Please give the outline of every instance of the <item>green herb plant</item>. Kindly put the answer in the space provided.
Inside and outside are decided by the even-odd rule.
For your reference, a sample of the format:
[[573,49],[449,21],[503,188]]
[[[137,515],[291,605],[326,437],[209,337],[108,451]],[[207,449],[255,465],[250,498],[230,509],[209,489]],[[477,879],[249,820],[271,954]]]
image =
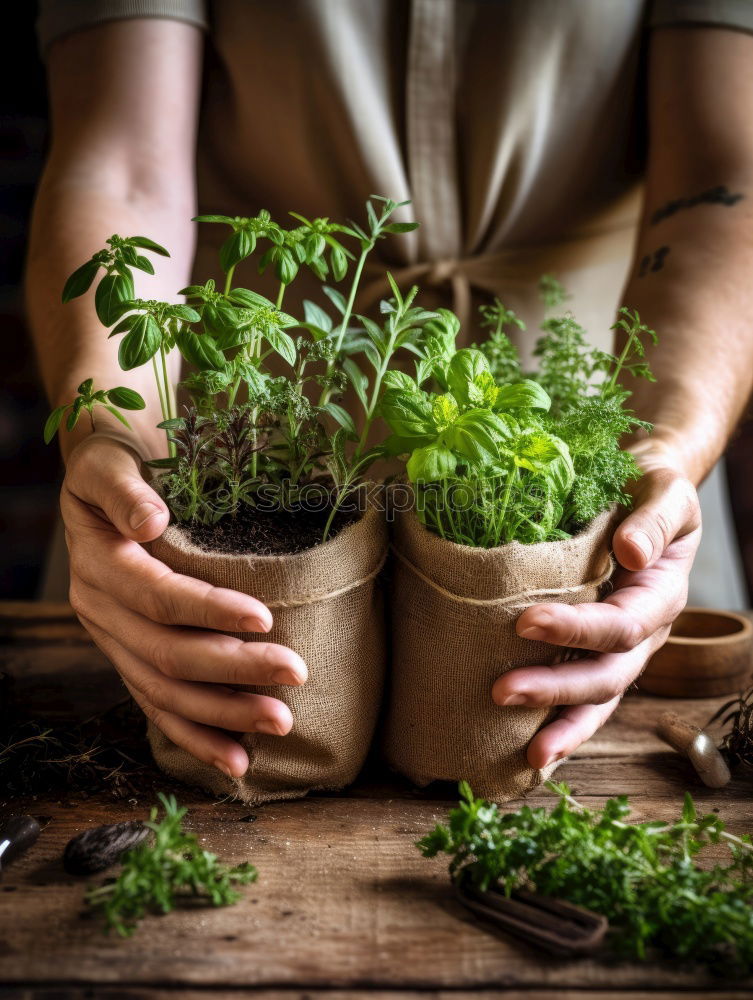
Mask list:
[[124,853],[121,859],[122,869],[117,878],[97,887],[90,888],[86,897],[87,904],[102,915],[106,931],[113,929],[123,937],[130,937],[147,913],[167,913],[188,899],[201,899],[216,907],[235,904],[241,897],[236,887],[256,881],[257,872],[253,865],[245,863],[232,867],[220,863],[215,855],[203,849],[195,835],[184,830],[182,823],[187,811],[186,807],[179,807],[174,797],[160,793],[158,797],[164,811],[163,817],[158,821],[158,808],[154,806],[146,826],[152,831],[153,837]]
[[[341,224],[291,213],[296,225],[286,229],[263,210],[253,217],[199,216],[196,221],[230,229],[218,255],[224,278],[219,287],[214,279],[182,289],[183,304],[134,298],[133,267],[152,273],[151,263],[137,252],[139,248],[167,255],[166,249],[143,237],[111,237],[106,247],[73,274],[64,288],[64,302],[85,293],[104,268],[94,296],[97,315],[112,337],[122,337],[117,359],[125,371],[152,364],[167,442],[167,456],[150,463],[161,472],[161,488],[177,521],[210,524],[248,509],[264,509],[270,498],[294,510],[305,492],[316,486],[329,498],[330,514],[323,536],[326,540],[338,508],[357,490],[381,449],[368,447],[369,431],[377,413],[383,381],[397,351],[405,346],[417,350],[424,326],[437,315],[413,305],[416,289],[403,296],[392,281],[393,299],[382,303],[383,324],[354,314],[354,305],[367,259],[380,239],[413,230],[417,223],[393,221],[394,212],[407,204],[375,196],[366,203],[366,225]],[[306,299],[301,317],[282,310],[285,293],[305,266],[321,281],[345,282],[353,264],[346,292],[323,283],[328,308]],[[236,267],[255,254],[258,273],[273,272],[279,286],[274,301],[235,282]],[[192,401],[185,414],[178,415],[168,375],[168,356],[177,349],[193,370],[181,385]],[[363,411],[361,427],[339,401],[342,393],[351,385]],[[46,438],[52,438],[63,415],[49,418]]]
[[122,386],[107,390],[93,390],[93,379],[88,379],[79,385],[76,398],[70,404],[65,404],[53,410],[47,420],[44,430],[44,443],[50,443],[57,431],[67,411],[68,415],[64,421],[68,432],[74,429],[84,411],[88,413],[92,430],[96,429],[94,414],[94,408],[101,405],[129,429],[131,425],[119,410],[141,410],[145,408],[145,400],[134,390]]
[[[506,331],[525,324],[499,301],[482,309],[482,325],[492,330],[489,339],[479,347],[454,350],[458,324],[446,311],[426,326],[424,342],[414,378],[399,372],[387,372],[380,412],[393,433],[386,446],[393,454],[405,456],[407,476],[416,489],[418,515],[430,530],[457,543],[488,548],[512,541],[528,543],[568,538],[613,503],[631,503],[624,486],[641,474],[631,454],[620,449],[620,439],[638,426],[651,429],[625,406],[631,394],[620,381],[625,374],[653,379],[644,359],[646,342],[657,338],[636,313],[623,308],[614,327],[625,341],[618,355],[590,350],[582,329],[570,314],[546,319],[536,351],[540,361],[539,371],[524,377],[517,352]],[[560,304],[566,295],[556,280],[542,278],[541,294],[547,305]]]
[[[447,825],[441,824],[416,844],[424,856],[450,855],[450,874],[454,881],[467,880],[483,891],[494,885],[509,895],[521,886],[595,910],[609,918],[611,950],[624,957],[644,959],[660,956],[706,964],[726,974],[753,970],[753,844],[748,836],[732,836],[717,815],[698,816],[691,796],[687,793],[680,818],[673,823],[656,822],[630,823],[630,805],[626,796],[610,799],[600,811],[589,810],[574,800],[567,785],[551,783],[547,786],[561,797],[553,809],[525,807],[505,814],[497,806],[475,797],[466,782],[460,784],[460,803],[450,811]],[[729,860],[698,865],[695,858],[709,845],[727,844]]]

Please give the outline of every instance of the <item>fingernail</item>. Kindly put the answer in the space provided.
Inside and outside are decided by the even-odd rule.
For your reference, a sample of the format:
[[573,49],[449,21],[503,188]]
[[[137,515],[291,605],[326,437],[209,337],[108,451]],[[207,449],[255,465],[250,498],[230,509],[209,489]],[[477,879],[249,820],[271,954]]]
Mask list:
[[531,626],[519,632],[521,636],[527,638],[537,640],[541,640],[545,638],[547,634],[546,629],[540,626]]
[[252,616],[247,616],[240,619],[238,630],[242,632],[268,632],[271,627],[260,618]]
[[647,559],[651,558],[653,554],[653,544],[649,536],[644,531],[637,531],[627,537],[635,545],[636,545]]
[[272,720],[267,720],[263,719],[256,722],[255,727],[255,731],[265,734],[278,736],[283,735],[282,730],[278,724]]
[[151,502],[145,502],[138,505],[132,512],[129,521],[130,526],[133,530],[137,530],[148,520],[156,514],[161,513],[161,509],[155,504]]
[[215,767],[223,773],[229,778],[233,778],[231,772],[227,765],[223,762],[216,759],[213,763]]
[[304,678],[294,671],[289,669],[281,669],[272,674],[271,679],[274,684],[299,686],[304,682]]
[[528,703],[528,697],[523,694],[514,694],[508,696],[499,703],[503,706],[524,705]]

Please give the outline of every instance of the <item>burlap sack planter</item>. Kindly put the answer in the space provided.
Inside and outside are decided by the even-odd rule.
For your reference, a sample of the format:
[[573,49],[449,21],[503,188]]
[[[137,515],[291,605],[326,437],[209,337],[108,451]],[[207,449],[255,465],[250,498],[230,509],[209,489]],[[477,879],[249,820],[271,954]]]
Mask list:
[[250,768],[241,779],[230,779],[173,744],[156,727],[149,725],[149,738],[155,761],[169,775],[222,796],[231,794],[250,804],[301,797],[313,790],[337,790],[349,784],[358,774],[369,748],[382,695],[385,661],[385,647],[382,593],[376,578],[386,555],[387,530],[383,514],[370,508],[359,521],[345,528],[328,542],[296,554],[279,556],[233,555],[206,552],[192,544],[183,529],[173,525],[149,547],[152,554],[176,571],[257,597],[269,606],[275,619],[272,631],[266,635],[238,634],[245,640],[271,641],[291,647],[303,657],[309,669],[308,681],[301,687],[271,686],[242,688],[276,697],[290,706],[294,719],[293,730],[285,737],[251,734],[239,737],[250,758]]
[[516,706],[500,707],[491,702],[491,689],[495,679],[514,667],[558,662],[564,652],[558,647],[517,637],[514,626],[519,615],[532,604],[557,601],[572,604],[598,600],[608,583],[613,564],[609,549],[612,532],[619,518],[615,510],[603,513],[578,535],[563,541],[525,545],[515,542],[491,550],[455,544],[428,531],[412,511],[396,513],[393,535],[391,688],[383,745],[388,763],[421,787],[434,780],[468,780],[476,793],[497,802],[517,797],[539,785],[554,768],[539,772],[528,765],[524,751],[533,736],[555,711]]

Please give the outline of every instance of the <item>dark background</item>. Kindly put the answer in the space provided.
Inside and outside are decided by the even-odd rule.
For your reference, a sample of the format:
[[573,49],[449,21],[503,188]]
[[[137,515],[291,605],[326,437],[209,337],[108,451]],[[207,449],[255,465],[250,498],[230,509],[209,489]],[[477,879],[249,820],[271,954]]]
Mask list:
[[[43,165],[47,140],[47,110],[45,72],[37,51],[34,27],[36,3],[11,4],[4,12],[6,47],[0,66],[0,332],[2,347],[0,404],[0,599],[35,598],[56,516],[57,496],[62,470],[55,445],[44,446],[41,432],[49,409],[37,375],[30,338],[23,316],[22,278],[29,219],[35,187]],[[749,421],[738,430],[728,452],[728,474],[733,509],[746,572],[749,593],[753,593],[753,477],[750,470],[753,453],[753,422]]]

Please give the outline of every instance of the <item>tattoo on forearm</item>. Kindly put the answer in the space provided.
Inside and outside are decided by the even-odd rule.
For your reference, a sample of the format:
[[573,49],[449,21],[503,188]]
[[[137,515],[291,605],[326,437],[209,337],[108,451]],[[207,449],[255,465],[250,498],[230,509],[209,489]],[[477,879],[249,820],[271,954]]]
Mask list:
[[651,253],[646,255],[641,259],[638,270],[638,277],[642,278],[650,273],[662,270],[666,258],[670,251],[670,246],[662,246]]
[[742,193],[731,193],[726,185],[720,185],[688,198],[681,198],[670,201],[654,212],[651,218],[651,224],[654,225],[682,210],[691,208],[701,204],[717,204],[729,207],[734,205],[745,197]]

